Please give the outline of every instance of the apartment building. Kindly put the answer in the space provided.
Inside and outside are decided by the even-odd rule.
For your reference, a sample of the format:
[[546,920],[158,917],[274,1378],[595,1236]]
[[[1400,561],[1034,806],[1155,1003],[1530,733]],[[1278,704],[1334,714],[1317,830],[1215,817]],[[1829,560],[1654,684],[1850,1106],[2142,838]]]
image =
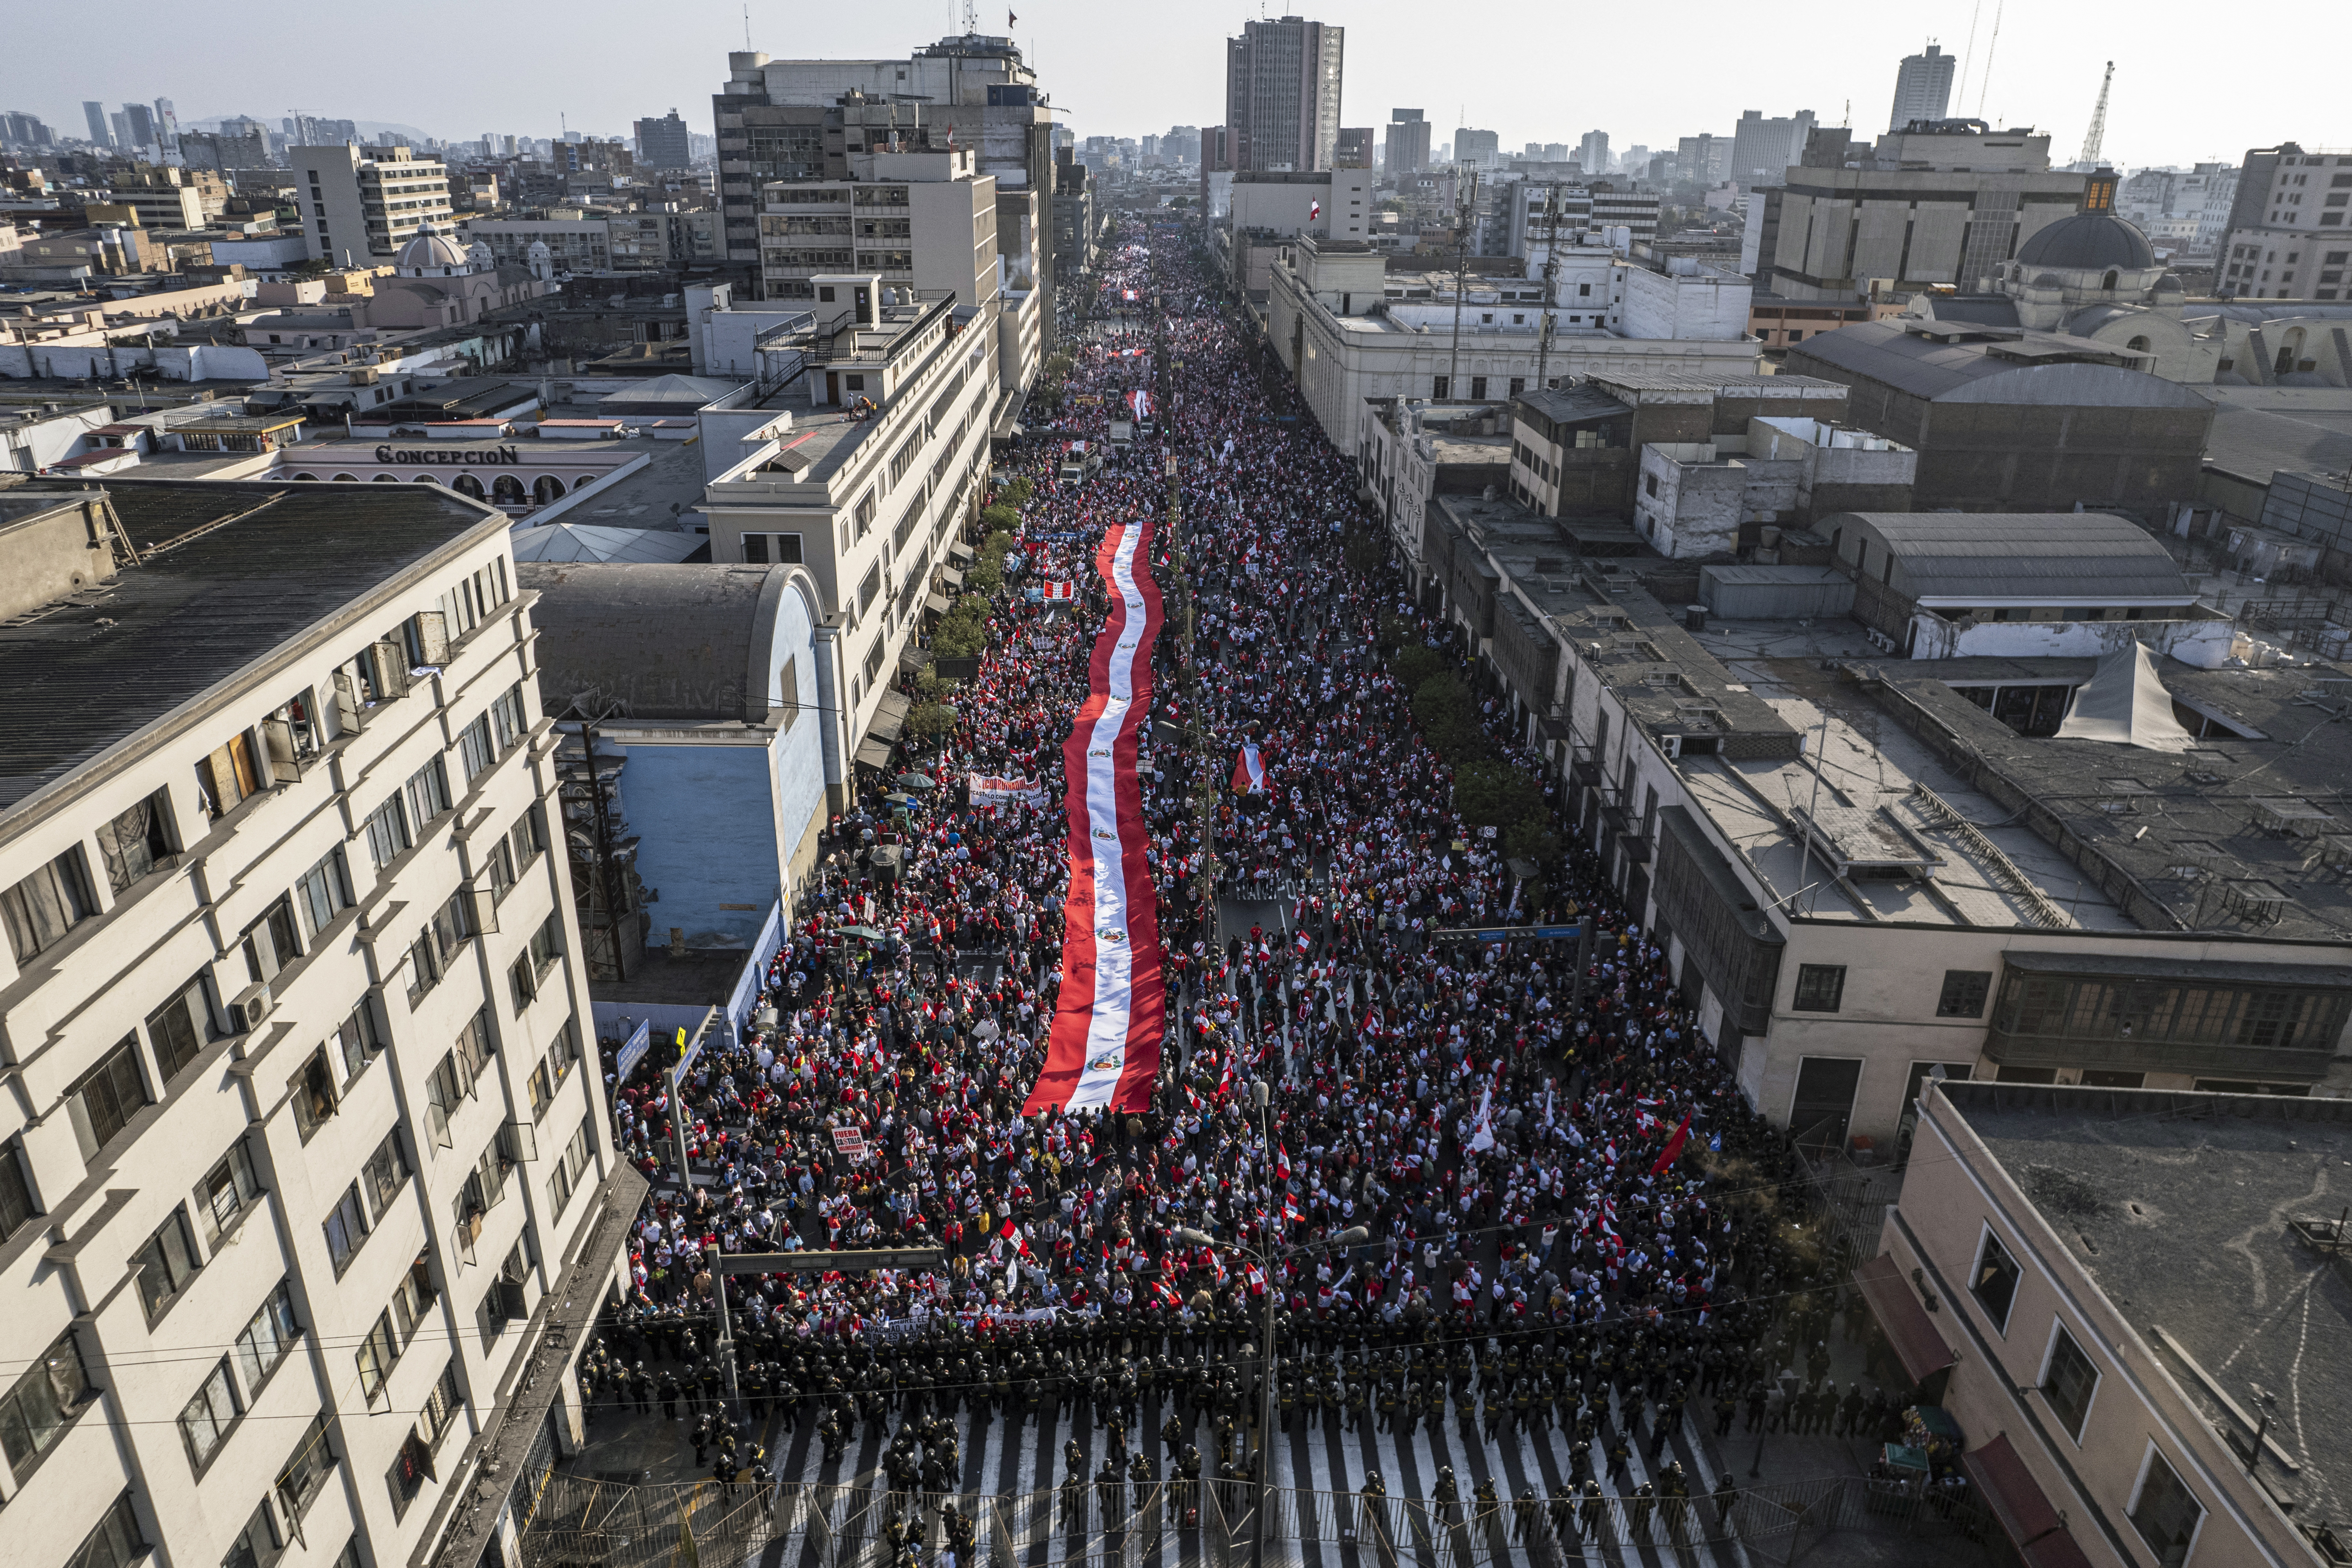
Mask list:
[[1476,674],[1556,773],[1571,835],[1594,854],[1622,907],[1657,943],[1750,1105],[1812,1147],[1898,1149],[1910,1138],[1919,1083],[1931,1073],[2017,1083],[2314,1097],[2351,1092],[2352,897],[2325,868],[2343,862],[2336,789],[2351,751],[2338,726],[2300,718],[2352,668],[2262,666],[2244,657],[2204,668],[2155,653],[2169,608],[2136,558],[2065,560],[2062,518],[2041,519],[2045,542],[2017,541],[2008,517],[1921,517],[1920,526],[1979,525],[1980,537],[1946,548],[1937,617],[1959,634],[1905,650],[1844,619],[1885,570],[1883,547],[1861,560],[1855,513],[1769,528],[1734,561],[1663,561],[1623,526],[1544,517],[1507,499],[1438,494],[1424,522],[1418,584]]
[[146,1555],[163,1568],[373,1568],[409,1562],[474,1563],[508,1521],[508,1490],[580,1431],[567,1359],[613,1281],[643,1178],[613,1159],[564,866],[526,597],[516,593],[505,517],[438,486],[118,483],[110,491],[31,480],[0,490],[0,613],[26,618],[0,650],[7,776],[0,781],[0,1045],[14,1088],[0,1121],[0,1270],[11,1309],[9,1385],[0,1392],[0,1474],[15,1561],[119,1568]]
[[2342,1557],[2337,1512],[2348,1384],[2323,1370],[2347,1331],[2338,1223],[2314,1176],[2352,1157],[2352,1105],[2284,1097],[2015,1086],[1947,1080],[1919,1085],[1916,1141],[1897,1202],[1887,1207],[1875,1257],[1853,1272],[1895,1356],[1958,1428],[1959,1463],[2026,1563],[2119,1568],[2142,1564],[2326,1563]]
[[[709,480],[703,503],[713,561],[803,565],[823,599],[823,622],[815,628],[828,792],[835,810],[845,809],[853,766],[881,767],[888,747],[871,732],[898,715],[888,683],[964,525],[978,514],[987,470],[992,412],[998,407],[1001,340],[994,317],[944,292],[930,296],[871,275],[816,275],[811,310],[796,316],[743,311],[758,336],[756,380],[698,413]],[[705,336],[720,337],[731,313],[720,308],[705,313]]]
[[1268,334],[1328,436],[1344,449],[1355,448],[1363,402],[1382,397],[1502,400],[1578,374],[1647,366],[1711,375],[1751,375],[1758,370],[1757,346],[1746,332],[1748,281],[1687,259],[1629,256],[1596,247],[1564,247],[1550,288],[1552,331],[1544,334],[1546,281],[1476,273],[1391,271],[1385,253],[1367,244],[1302,235],[1277,245],[1269,275]]
[[447,230],[452,212],[446,167],[437,159],[421,158],[404,146],[368,149],[341,143],[318,146],[298,145],[287,149],[286,164],[300,180],[295,201],[302,212],[310,257],[348,265],[389,264],[425,223]]
[[2352,249],[2352,151],[2332,150],[2307,151],[2290,141],[2275,149],[2250,151],[2242,168],[2219,260],[2219,292],[2237,298],[2305,299],[2352,298],[2343,287],[2344,269]]

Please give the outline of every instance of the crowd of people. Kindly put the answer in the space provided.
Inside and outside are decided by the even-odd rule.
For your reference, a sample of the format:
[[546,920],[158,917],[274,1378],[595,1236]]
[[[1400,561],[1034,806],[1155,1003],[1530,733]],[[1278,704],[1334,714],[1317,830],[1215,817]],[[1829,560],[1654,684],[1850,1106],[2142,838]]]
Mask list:
[[[1453,806],[1448,766],[1419,734],[1390,666],[1397,636],[1444,652],[1456,645],[1382,559],[1348,461],[1325,442],[1287,384],[1259,376],[1187,241],[1127,220],[1098,277],[1108,321],[1075,346],[1056,423],[996,472],[1022,521],[980,669],[952,690],[953,732],[905,748],[901,773],[866,779],[768,967],[761,1028],[702,1049],[673,1102],[656,1062],[612,1086],[622,1147],[656,1182],[631,1243],[633,1290],[584,1368],[595,1404],[719,1412],[713,1293],[728,1291],[741,1397],[759,1424],[813,1425],[833,1469],[862,1427],[894,1490],[960,1492],[975,1429],[1080,1415],[1097,1439],[1066,1455],[1073,1487],[1178,1482],[1251,1475],[1262,1418],[1391,1430],[1450,1420],[1489,1439],[1556,1427],[1571,1439],[1567,1503],[1615,1488],[1678,1521],[1690,1486],[1674,1463],[1625,1484],[1632,1447],[1655,1459],[1685,1417],[1798,1419],[1778,1370],[1852,1426],[1887,1423],[1893,1406],[1827,1387],[1819,1260],[1791,1250],[1775,1199],[1786,1145],[1746,1104],[1649,936],[1573,841],[1529,888]],[[1142,776],[1169,988],[1169,1028],[1150,1103],[1024,1117],[1056,1007],[1067,862],[1060,756],[1107,601],[1092,556],[1108,525],[1154,519],[1152,573],[1169,598]],[[714,1277],[707,1253],[935,1247],[933,1266]],[[1154,399],[1131,446],[1077,484],[1055,482],[1068,441],[1099,442],[1139,388]],[[1582,940],[1448,941],[1455,928],[1542,920],[1578,925]],[[1493,755],[1559,789],[1489,704]],[[1574,1528],[1584,1513],[1521,1510],[1527,1529]],[[1242,748],[1255,747],[1263,791],[1234,788]],[[720,1472],[743,1464],[732,1433],[712,1425]],[[681,1188],[672,1149],[683,1135],[694,1179]],[[1259,1348],[1273,1314],[1273,1381]]]

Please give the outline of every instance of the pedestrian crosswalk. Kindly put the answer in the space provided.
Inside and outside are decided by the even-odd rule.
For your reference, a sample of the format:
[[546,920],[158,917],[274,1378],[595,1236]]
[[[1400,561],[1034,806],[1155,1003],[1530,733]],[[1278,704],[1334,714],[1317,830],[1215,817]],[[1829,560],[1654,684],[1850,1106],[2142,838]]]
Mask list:
[[[1624,1471],[1601,1477],[1604,1505],[1553,1512],[1552,1500],[1570,1492],[1570,1436],[1554,1426],[1486,1442],[1451,1421],[1416,1424],[1410,1433],[1294,1416],[1290,1430],[1275,1433],[1276,1494],[1264,1561],[1300,1568],[1385,1568],[1389,1564],[1466,1568],[1493,1562],[1557,1566],[1587,1561],[1696,1568],[1746,1568],[1746,1559],[1725,1532],[1712,1495],[1721,1476],[1719,1455],[1686,1422],[1652,1459],[1647,1430],[1634,1431]],[[1082,1400],[1070,1414],[1020,1419],[967,1411],[954,1417],[961,1438],[957,1490],[966,1517],[981,1516],[983,1561],[1049,1568],[1101,1563],[1162,1568],[1204,1561],[1202,1535],[1170,1505],[1176,1464],[1158,1434],[1170,1411],[1156,1397],[1144,1400],[1124,1453],[1112,1453],[1109,1431],[1093,1422]],[[822,1553],[807,1540],[774,1543],[762,1568],[829,1568],[847,1563],[887,1564],[880,1534],[896,1500],[911,1524],[918,1500],[888,1500],[879,1466],[889,1443],[886,1431],[861,1421],[838,1457],[828,1457],[810,1418],[794,1428],[771,1426],[774,1470],[786,1490],[835,1500],[825,1525],[801,1527],[824,1539]],[[1670,1460],[1681,1462],[1691,1500],[1680,1506],[1646,1503],[1640,1492]],[[1108,1455],[1125,1481],[1137,1451],[1150,1458],[1150,1488],[1098,1489],[1095,1481]],[[1390,1502],[1376,1521],[1360,1507],[1360,1493],[1376,1473]],[[1452,1511],[1426,1506],[1450,1467],[1462,1501]],[[1216,1473],[1213,1435],[1203,1424],[1186,1437],[1202,1446],[1204,1475]],[[1067,1442],[1077,1444],[1081,1489],[1066,1490]],[[1475,1497],[1481,1482],[1493,1479],[1497,1501],[1489,1516]],[[1249,1489],[1241,1488],[1229,1517],[1251,1513]],[[1532,1490],[1542,1509],[1514,1507]]]

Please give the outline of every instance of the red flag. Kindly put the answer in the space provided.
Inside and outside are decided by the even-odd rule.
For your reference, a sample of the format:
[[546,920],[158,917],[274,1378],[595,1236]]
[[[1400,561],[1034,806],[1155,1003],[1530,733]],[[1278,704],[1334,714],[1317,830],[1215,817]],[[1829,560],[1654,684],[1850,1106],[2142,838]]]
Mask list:
[[1286,1183],[1291,1179],[1291,1166],[1287,1158],[1286,1150],[1278,1141],[1276,1166],[1276,1174],[1278,1180]]
[[1651,1169],[1653,1176],[1664,1174],[1673,1165],[1687,1142],[1690,1127],[1691,1115],[1687,1112]]

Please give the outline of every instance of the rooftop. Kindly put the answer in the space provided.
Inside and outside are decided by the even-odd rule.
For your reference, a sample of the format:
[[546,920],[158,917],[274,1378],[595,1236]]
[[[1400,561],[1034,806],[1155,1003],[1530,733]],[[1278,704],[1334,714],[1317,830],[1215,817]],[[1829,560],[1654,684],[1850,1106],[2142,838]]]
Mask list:
[[2267,1415],[2272,1445],[2261,1468],[2296,1500],[2296,1520],[2343,1519],[2352,1445],[2352,1256],[2319,1250],[2296,1233],[2296,1220],[2336,1222],[2346,1167],[2352,1165],[2352,1103],[2334,1099],[2222,1095],[1945,1082],[1938,1091],[2035,1207],[2064,1249],[2220,1433],[2244,1443]]
[[[368,598],[379,584],[478,533],[505,526],[499,515],[438,486],[334,487],[148,480],[118,475],[102,486],[142,560],[98,585],[0,628],[0,810],[10,809],[293,641],[306,629]],[[93,486],[34,479],[0,493],[20,517],[42,502],[78,502]]]

